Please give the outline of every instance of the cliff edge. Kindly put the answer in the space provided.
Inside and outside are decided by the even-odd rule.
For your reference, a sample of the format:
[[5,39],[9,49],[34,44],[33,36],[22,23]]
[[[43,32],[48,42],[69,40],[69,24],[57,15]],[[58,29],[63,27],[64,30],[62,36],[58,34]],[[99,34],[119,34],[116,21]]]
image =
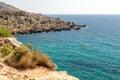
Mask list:
[[58,72],[56,71],[52,71],[44,67],[39,67],[34,69],[22,70],[18,70],[12,67],[8,66],[3,63],[1,57],[0,60],[0,80],[80,80],[76,78],[69,75],[68,75],[66,71],[62,71]]
[[40,52],[36,49],[33,51],[30,50],[30,45],[25,46],[10,34],[9,31],[4,28],[3,29],[0,25],[0,80],[80,80],[76,78],[69,75],[68,75],[66,71],[59,71],[61,72],[55,71],[56,67],[56,66],[50,57],[46,54]]
[[[0,80],[80,80],[76,78],[69,75],[68,75],[66,71],[55,71],[43,66],[36,66],[35,68],[29,69],[31,68],[25,69],[17,69],[13,67],[9,66],[5,64],[5,58],[0,57]],[[22,43],[18,41],[13,37],[9,38],[0,38],[1,43],[0,44],[2,45],[7,44],[11,45],[15,47],[19,47],[22,46]]]

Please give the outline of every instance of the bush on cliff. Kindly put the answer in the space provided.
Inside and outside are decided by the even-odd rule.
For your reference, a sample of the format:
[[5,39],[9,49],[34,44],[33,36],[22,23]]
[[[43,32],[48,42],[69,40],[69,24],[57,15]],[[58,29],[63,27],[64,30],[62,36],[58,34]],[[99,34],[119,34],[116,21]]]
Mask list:
[[20,47],[16,47],[13,52],[11,52],[6,58],[5,56],[5,61],[4,62],[8,65],[13,67],[16,68],[22,69],[33,68],[37,66],[43,66],[48,68],[52,70],[55,70],[56,68],[56,66],[52,61],[48,55],[44,54],[37,50],[36,49],[32,52],[29,51],[27,47],[22,46]]
[[6,64],[16,68],[21,68],[21,63],[20,65],[21,58],[27,54],[29,54],[29,52],[27,48],[22,46],[23,47],[16,47],[12,53],[11,53],[6,57],[5,58],[5,62]]
[[56,64],[53,63],[50,57],[46,54],[44,54],[37,49],[34,49],[33,54],[33,62],[37,63],[35,64],[39,66],[44,66],[52,70],[55,70],[57,68]]
[[12,37],[12,35],[9,30],[4,28],[5,27],[0,26],[0,37]]

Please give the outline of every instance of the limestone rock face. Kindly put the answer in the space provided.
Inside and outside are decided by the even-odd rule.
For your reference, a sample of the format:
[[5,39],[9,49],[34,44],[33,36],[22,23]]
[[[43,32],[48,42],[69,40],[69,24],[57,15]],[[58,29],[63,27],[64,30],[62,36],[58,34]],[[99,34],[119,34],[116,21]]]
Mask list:
[[24,74],[22,74],[17,70],[11,67],[5,65],[4,63],[0,62],[0,80],[28,80],[32,79],[33,80],[33,78],[31,78]]
[[0,38],[0,46],[5,45],[3,44],[8,44],[14,47],[18,47],[22,46],[22,43],[18,41],[17,40],[17,39],[13,37],[10,37],[6,38]]

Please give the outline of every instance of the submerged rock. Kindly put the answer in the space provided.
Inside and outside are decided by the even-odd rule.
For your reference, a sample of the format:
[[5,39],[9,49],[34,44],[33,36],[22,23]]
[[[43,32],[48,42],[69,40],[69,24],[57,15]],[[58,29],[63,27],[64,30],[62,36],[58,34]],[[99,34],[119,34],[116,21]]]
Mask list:
[[86,25],[77,25],[73,27],[74,30],[78,30],[82,28],[86,27]]
[[81,27],[86,27],[86,25],[78,25]]

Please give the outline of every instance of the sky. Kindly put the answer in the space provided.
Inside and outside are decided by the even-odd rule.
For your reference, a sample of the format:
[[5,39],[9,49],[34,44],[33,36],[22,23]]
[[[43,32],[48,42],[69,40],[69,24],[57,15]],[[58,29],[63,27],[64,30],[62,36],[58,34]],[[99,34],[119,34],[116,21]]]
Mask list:
[[46,14],[120,14],[120,0],[0,0],[0,2],[4,2],[8,4],[10,4],[16,7],[29,12],[41,13]]

